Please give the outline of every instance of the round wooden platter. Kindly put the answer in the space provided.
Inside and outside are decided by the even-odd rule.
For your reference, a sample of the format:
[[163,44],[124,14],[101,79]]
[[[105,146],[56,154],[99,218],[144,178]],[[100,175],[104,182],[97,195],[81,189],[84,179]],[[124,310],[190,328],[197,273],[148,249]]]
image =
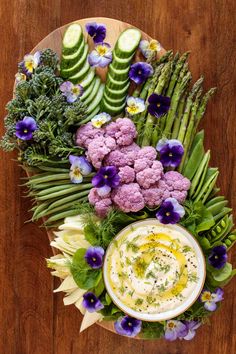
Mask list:
[[[72,22],[73,23],[79,23],[83,29],[84,36],[89,46],[90,51],[94,48],[94,44],[92,39],[87,33],[85,29],[86,23],[93,22],[102,23],[106,25],[107,31],[105,42],[109,43],[113,49],[115,44],[120,33],[126,29],[134,27],[130,24],[114,19],[102,17],[95,17],[93,18],[88,18],[79,20]],[[68,26],[71,24],[71,22],[53,31],[35,46],[31,53],[47,48],[50,48],[56,52],[61,56],[62,46],[62,41],[63,35]],[[112,321],[103,321],[98,323],[101,326],[115,333]],[[105,82],[106,78],[107,68],[104,69],[100,68],[96,68],[96,72]],[[138,50],[134,60],[135,61],[143,61],[144,59],[140,54]],[[47,231],[48,237],[51,242],[54,238],[53,231],[49,230],[51,231]],[[151,38],[149,35],[142,31],[142,39],[146,39],[150,40]],[[166,52],[163,48],[158,52],[157,56],[160,57]],[[53,250],[54,254],[58,253],[54,248]]]

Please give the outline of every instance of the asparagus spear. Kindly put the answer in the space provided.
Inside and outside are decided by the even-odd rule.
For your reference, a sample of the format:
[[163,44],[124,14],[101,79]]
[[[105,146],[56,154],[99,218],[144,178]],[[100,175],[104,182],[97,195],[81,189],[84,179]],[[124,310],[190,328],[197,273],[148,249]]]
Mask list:
[[166,97],[167,96],[171,97],[172,94],[179,74],[188,57],[190,52],[186,52],[180,57],[176,65],[174,72],[172,74],[170,82],[168,89],[166,93]]
[[193,102],[193,98],[197,93],[201,87],[203,81],[203,77],[200,77],[198,81],[193,85],[192,90],[191,90],[187,99],[186,107],[184,113],[183,117],[179,130],[177,138],[180,142],[183,142],[184,140],[185,135],[188,123],[188,121],[191,109]]
[[192,106],[191,110],[191,114],[188,126],[187,125],[187,130],[186,134],[184,138],[183,144],[184,148],[184,154],[182,158],[181,163],[179,166],[178,171],[181,172],[185,163],[190,147],[192,137],[195,121],[196,116],[198,108],[200,103],[200,98],[202,93],[202,89],[201,87],[197,94],[195,101]]
[[[162,70],[159,78],[158,83],[154,91],[154,93],[159,94],[161,94],[166,84],[166,83],[169,79],[171,66],[172,66],[172,62],[167,62],[169,63],[166,63]],[[146,146],[150,144],[151,135],[152,131],[156,118],[154,117],[150,114],[149,115],[148,113],[147,118],[145,123],[144,132],[142,143],[142,146]]]
[[[147,94],[145,98],[146,98],[146,107],[147,105],[148,97],[152,94],[157,83],[157,81],[163,68],[165,64],[161,64],[155,68],[154,74],[151,79],[149,83]],[[138,141],[140,145],[142,138],[143,123],[144,125],[146,114],[147,114],[147,110],[145,110],[145,111],[138,115],[137,114],[137,118],[136,122],[137,122],[136,126],[138,134]]]
[[172,127],[175,117],[178,105],[181,97],[189,83],[191,79],[191,73],[188,71],[185,75],[185,68],[183,68],[179,77],[177,83],[175,87],[173,96],[171,102],[171,106],[166,118],[166,124],[163,133],[164,136],[168,137],[171,132]]
[[185,109],[187,95],[186,91],[182,96],[178,107],[177,115],[175,119],[173,129],[171,138],[173,139],[177,139],[179,130],[180,128],[181,123],[183,114]]

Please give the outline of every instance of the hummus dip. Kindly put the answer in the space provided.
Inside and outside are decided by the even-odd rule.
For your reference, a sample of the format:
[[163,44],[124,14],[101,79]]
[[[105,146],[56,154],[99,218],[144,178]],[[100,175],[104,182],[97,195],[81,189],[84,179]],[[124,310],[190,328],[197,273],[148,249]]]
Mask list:
[[205,278],[205,265],[203,256],[200,247],[192,236],[183,228],[176,225],[165,225],[160,223],[155,219],[149,219],[144,221],[133,223],[119,233],[110,245],[106,253],[104,268],[104,280],[108,292],[115,304],[125,312],[137,318],[149,320],[158,320],[171,318],[185,311],[197,298],[202,288]]

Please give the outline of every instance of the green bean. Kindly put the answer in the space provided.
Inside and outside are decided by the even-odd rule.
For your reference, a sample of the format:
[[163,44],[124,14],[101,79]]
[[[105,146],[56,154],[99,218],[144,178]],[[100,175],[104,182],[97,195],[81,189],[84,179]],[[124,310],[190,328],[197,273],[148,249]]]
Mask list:
[[192,181],[191,186],[189,193],[190,197],[191,196],[195,193],[195,189],[196,190],[203,172],[204,172],[204,170],[208,165],[210,158],[210,150],[208,150],[204,156],[194,176]]
[[54,186],[58,186],[60,182],[60,186],[61,185],[65,185],[69,183],[70,183],[70,179],[66,179],[68,180],[61,180],[59,183],[58,181],[54,181],[46,183],[34,184],[33,184],[28,187],[32,190],[42,190],[46,188],[49,188]]
[[204,155],[204,150],[203,141],[201,140],[199,140],[197,144],[195,146],[191,154],[189,159],[185,165],[183,171],[183,175],[189,179],[192,180],[193,177],[199,167]]
[[63,198],[60,198],[60,199],[53,202],[49,205],[48,209],[52,209],[57,207],[68,202],[78,199],[89,194],[89,190],[87,190],[85,191],[73,194]]
[[61,168],[46,166],[39,166],[41,165],[37,166],[40,170],[51,172],[62,173],[69,173],[69,168]]
[[63,196],[67,194],[88,189],[90,189],[92,188],[92,184],[90,183],[86,184],[81,184],[81,185],[69,188],[70,189],[61,190],[57,192],[52,193],[48,195],[39,196],[36,196],[37,200],[46,200],[54,198],[57,198]]
[[42,176],[40,175],[36,175],[38,176],[34,178],[30,178],[29,183],[29,184],[36,183],[42,183],[51,181],[62,180],[67,179],[69,177],[69,173],[63,173],[61,174],[51,174]]
[[37,215],[48,207],[48,202],[46,202],[38,204],[33,214],[32,219],[33,220],[37,219]]
[[74,216],[79,214],[78,210],[74,209],[70,209],[72,210],[65,211],[61,213],[58,213],[54,215],[47,219],[47,220],[44,224],[46,227],[49,223],[49,225],[53,222],[63,219],[67,217]]
[[77,187],[81,187],[82,185],[83,184],[76,185],[72,183],[68,184],[62,185],[59,185],[47,188],[44,189],[38,192],[33,192],[34,194],[37,198],[45,195],[49,195],[56,192],[62,191],[66,189],[67,189],[69,193],[69,190],[73,189],[73,191]]

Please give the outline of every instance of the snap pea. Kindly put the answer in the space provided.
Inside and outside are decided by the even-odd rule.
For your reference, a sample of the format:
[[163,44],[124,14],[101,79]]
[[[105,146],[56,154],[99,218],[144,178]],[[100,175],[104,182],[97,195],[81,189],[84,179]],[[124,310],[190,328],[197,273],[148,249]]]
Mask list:
[[38,200],[46,200],[54,198],[56,198],[79,191],[92,188],[92,184],[90,183],[86,184],[80,184],[82,185],[72,187],[68,189],[60,190],[60,191],[49,194],[50,195],[36,196],[37,201]]
[[228,201],[226,200],[222,200],[224,201],[221,201],[212,205],[211,206],[207,208],[212,214],[214,216],[215,216],[221,212],[224,207],[228,204]]
[[205,141],[204,140],[204,130],[202,130],[198,132],[195,136],[192,143],[190,151],[190,155],[192,154],[195,147],[198,144],[199,140]]
[[235,243],[236,241],[236,230],[233,230],[232,233],[231,233],[224,238],[223,243],[227,248],[228,251]]
[[220,188],[216,187],[214,187],[212,191],[209,195],[206,201],[208,202],[209,201],[217,195],[217,193],[221,192],[220,191]]
[[205,205],[207,208],[217,203],[225,200],[225,197],[223,196],[217,196],[213,198],[208,201]]
[[208,165],[210,158],[210,150],[208,150],[204,156],[194,176],[192,181],[191,186],[189,193],[190,197],[195,193],[195,189],[196,190],[199,183],[200,177],[201,179],[202,174]]
[[187,162],[184,167],[183,171],[183,175],[189,179],[192,180],[193,177],[198,168],[199,167],[204,155],[204,150],[203,141],[204,140],[200,139],[193,150]]
[[200,200],[204,203],[202,204],[204,204],[207,198],[211,192],[216,182],[219,172],[217,171],[204,183],[202,188],[201,189],[201,190],[195,199],[196,202]]
[[225,207],[217,214],[213,216],[215,217],[213,217],[215,221],[216,222],[226,215],[230,213],[231,211],[232,213],[232,208]]
[[232,215],[228,216],[229,215],[226,215],[206,234],[206,236],[209,240],[210,241],[214,242],[218,241],[222,239],[230,232],[233,227],[233,220]]

